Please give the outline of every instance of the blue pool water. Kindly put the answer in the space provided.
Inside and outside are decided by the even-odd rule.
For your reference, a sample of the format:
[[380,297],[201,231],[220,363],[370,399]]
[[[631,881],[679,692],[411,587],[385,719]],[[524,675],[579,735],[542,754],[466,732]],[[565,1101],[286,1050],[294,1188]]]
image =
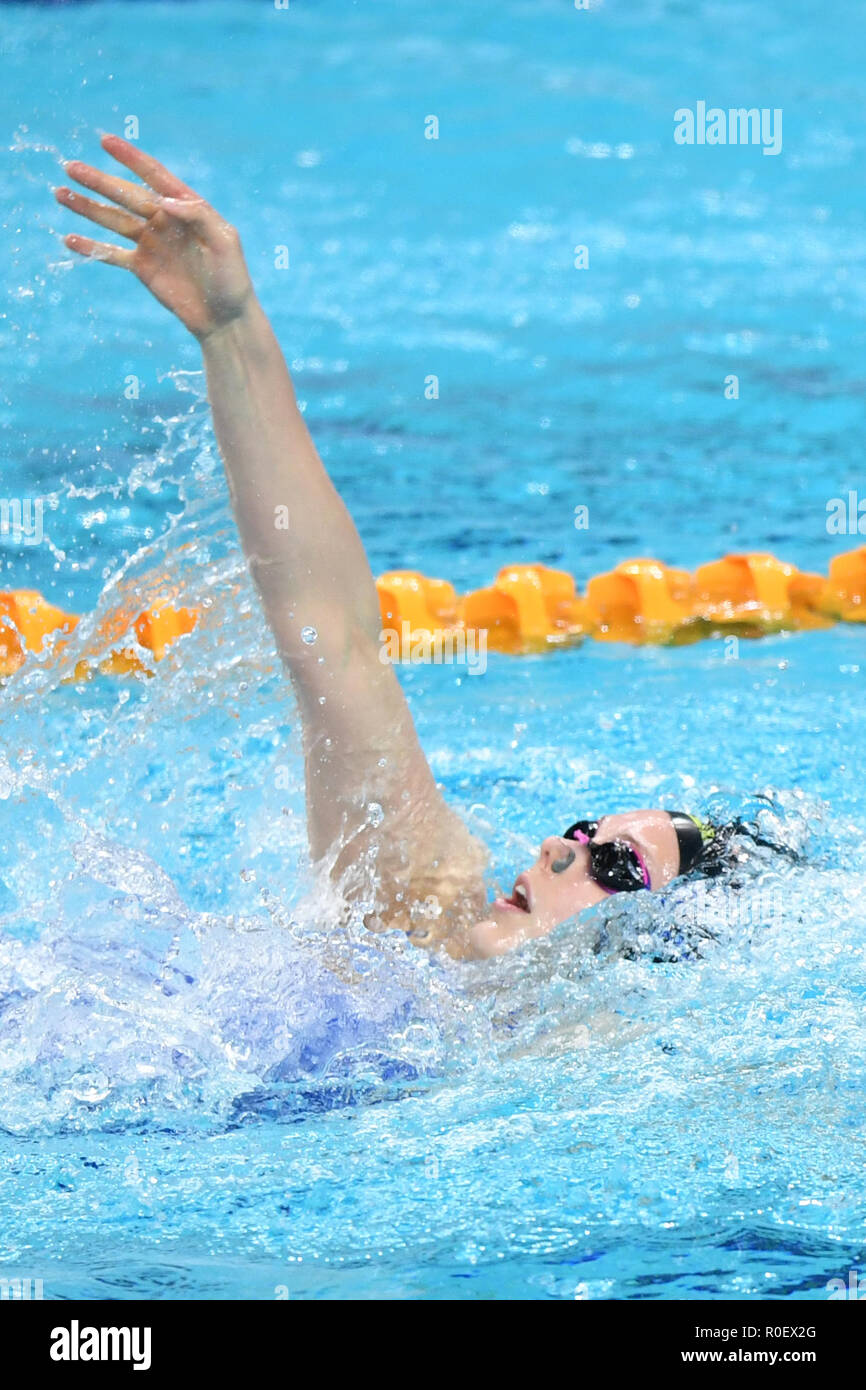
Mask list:
[[[607,4],[582,14],[565,0],[382,0],[376,5],[234,3],[2,6],[3,207],[2,496],[46,499],[43,543],[26,547],[0,537],[1,587],[35,587],[88,619],[64,661],[33,662],[0,690],[0,1273],[43,1278],[46,1297],[815,1298],[864,1259],[863,1091],[866,1082],[863,629],[847,627],[741,644],[737,660],[718,641],[678,650],[596,644],[534,660],[492,656],[483,678],[436,666],[402,672],[426,750],[450,798],[487,839],[504,877],[528,863],[537,840],[579,814],[649,805],[737,805],[772,788],[784,838],[808,849],[804,865],[771,864],[740,893],[622,902],[506,960],[469,967],[426,957],[395,938],[335,932],[333,903],[306,870],[297,721],[239,555],[192,344],[136,283],[101,265],[73,264],[56,235],[72,223],[50,200],[60,157],[98,157],[98,134],[138,118],[141,140],[240,226],[256,283],[287,352],[317,443],[357,521],[374,567],[413,566],[470,588],[510,560],[541,560],[586,578],[636,553],[691,567],[733,549],[770,549],[810,570],[858,540],[826,534],[826,500],[866,484],[861,466],[866,232],[864,26],[855,0]],[[166,574],[206,615],[149,682],[63,682],[102,614],[153,593]],[[784,150],[674,146],[673,110],[699,101],[783,109]],[[678,915],[694,913],[719,936],[697,961],[658,962],[651,944]],[[590,269],[574,269],[574,245],[590,247]],[[590,507],[589,531],[573,527],[578,504]],[[423,139],[427,116],[439,117],[440,140]],[[740,376],[739,400],[723,396],[728,374]]]

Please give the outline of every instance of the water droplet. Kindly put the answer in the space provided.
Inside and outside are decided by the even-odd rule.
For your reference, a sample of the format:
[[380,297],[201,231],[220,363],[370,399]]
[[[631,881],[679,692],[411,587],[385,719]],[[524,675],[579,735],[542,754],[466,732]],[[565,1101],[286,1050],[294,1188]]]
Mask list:
[[301,638],[304,643],[308,645],[312,645],[316,642],[318,635],[316,628],[311,626],[305,626],[301,632]]
[[384,813],[382,807],[378,803],[372,802],[367,806],[368,818],[368,823],[372,826],[376,827],[380,825],[384,819]]

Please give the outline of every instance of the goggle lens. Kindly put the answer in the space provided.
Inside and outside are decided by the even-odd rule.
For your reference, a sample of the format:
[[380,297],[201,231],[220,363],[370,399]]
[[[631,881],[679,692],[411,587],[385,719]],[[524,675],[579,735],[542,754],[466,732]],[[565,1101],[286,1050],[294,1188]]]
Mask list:
[[601,887],[610,892],[632,892],[649,887],[648,877],[640,857],[634,847],[622,841],[596,843],[594,838],[598,828],[598,821],[580,820],[565,830],[563,838],[588,845],[590,860],[590,877]]

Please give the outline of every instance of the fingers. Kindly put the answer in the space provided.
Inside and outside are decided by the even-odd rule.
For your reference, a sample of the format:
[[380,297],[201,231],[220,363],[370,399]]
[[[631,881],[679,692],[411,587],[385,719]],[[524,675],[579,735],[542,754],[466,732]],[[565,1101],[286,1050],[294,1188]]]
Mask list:
[[64,243],[68,248],[85,257],[99,260],[111,265],[131,269],[134,252],[128,249],[95,240],[75,234],[70,234],[64,237]]
[[153,192],[129,181],[102,172],[80,161],[71,161],[65,165],[65,172],[78,183],[118,204],[132,213],[144,218],[150,218],[158,208],[158,199],[154,197]]
[[[64,187],[54,190],[58,202],[110,231],[137,242],[147,224],[159,211],[203,234],[212,234],[221,230],[231,231],[210,205],[156,160],[118,136],[105,135],[101,143],[105,150],[146,182],[148,187],[103,172],[81,161],[72,161],[65,165],[66,172],[78,183],[110,200],[117,207],[108,206]],[[114,245],[71,234],[65,238],[66,245],[79,254],[129,268],[132,253]]]
[[104,205],[64,187],[58,187],[55,191],[55,196],[58,202],[72,211],[121,236],[137,241],[146,224],[142,219],[118,208]]
[[186,185],[155,159],[134,145],[115,135],[104,135],[101,141],[103,148],[116,159],[137,175],[152,189],[161,195],[169,197],[196,198],[196,194]]
[[210,206],[201,199],[194,196],[187,199],[179,199],[171,197],[164,197],[159,200],[159,206],[168,214],[176,219],[200,231],[205,229],[212,221],[214,214]]

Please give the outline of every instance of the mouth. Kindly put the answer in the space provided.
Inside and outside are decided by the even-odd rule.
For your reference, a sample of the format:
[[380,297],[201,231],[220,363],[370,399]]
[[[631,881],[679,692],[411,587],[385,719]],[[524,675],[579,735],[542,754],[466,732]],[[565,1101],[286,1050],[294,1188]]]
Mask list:
[[500,897],[496,899],[494,905],[501,908],[519,911],[529,914],[532,910],[532,896],[529,882],[526,875],[520,875],[516,881],[509,897]]

